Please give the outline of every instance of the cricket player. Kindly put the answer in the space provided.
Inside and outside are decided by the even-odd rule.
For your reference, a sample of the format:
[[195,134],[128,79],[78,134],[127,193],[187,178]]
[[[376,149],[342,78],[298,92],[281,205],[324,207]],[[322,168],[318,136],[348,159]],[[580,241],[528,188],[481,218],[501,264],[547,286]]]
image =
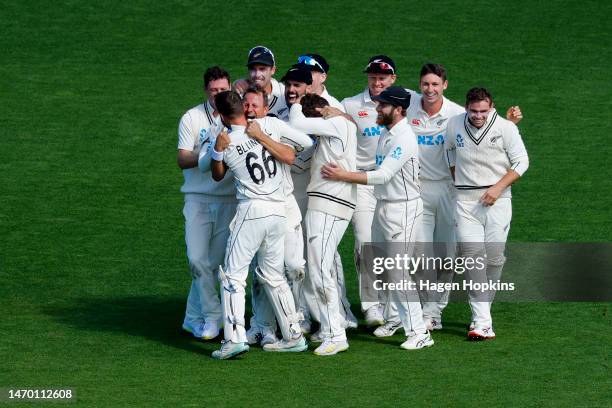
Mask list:
[[285,92],[283,84],[275,80],[273,76],[276,72],[276,62],[273,52],[265,46],[258,45],[254,47],[249,51],[247,63],[248,73],[248,80],[242,79],[237,80],[234,84],[234,89],[242,95],[250,85],[254,85],[264,90],[268,96],[268,113],[272,115],[280,117],[287,114],[288,107],[285,103],[284,94]]
[[202,172],[197,168],[199,152],[207,150],[210,143],[211,130],[221,122],[215,106],[214,97],[219,93],[230,89],[230,77],[226,70],[214,65],[204,72],[204,91],[207,97],[207,101],[187,111],[180,120],[177,159],[179,167],[183,169],[184,183],[180,190],[185,194],[185,202],[183,212],[185,219],[185,239],[192,280],[191,288],[188,296],[183,328],[198,338],[211,339],[218,336],[222,319],[221,306],[217,290],[218,285],[217,274],[218,267],[223,263],[224,250],[229,234],[228,226],[235,212],[236,206],[235,189],[230,179],[216,184],[212,179],[210,171]]
[[325,121],[318,110],[329,105],[325,99],[317,95],[307,94],[291,105],[289,119],[292,126],[304,132],[318,137],[317,147],[312,158],[311,179],[307,189],[309,199],[305,220],[307,239],[307,262],[308,268],[307,285],[313,289],[312,294],[316,298],[320,311],[320,332],[324,339],[323,343],[314,351],[316,355],[323,356],[334,355],[349,348],[340,310],[337,281],[333,274],[334,255],[351,218],[356,204],[356,190],[354,185],[345,182],[326,180],[320,175],[321,167],[326,163],[332,161],[350,170],[356,170],[356,141],[355,137],[356,127],[352,122],[342,117],[336,117]]
[[[447,99],[443,94],[448,86],[446,69],[441,64],[426,63],[421,68],[419,85],[421,94],[412,94],[410,106],[407,112],[407,119],[417,137],[419,152],[421,198],[423,202],[423,223],[422,234],[417,240],[423,243],[428,243],[425,256],[447,257],[454,258],[456,251],[455,226],[455,217],[456,197],[454,185],[444,154],[444,138],[448,121],[452,117],[465,112],[465,108]],[[441,320],[442,312],[448,303],[449,291],[440,293],[431,291],[422,295],[424,317],[428,330],[442,330]],[[386,323],[374,331],[375,335],[381,337],[391,336],[402,324],[393,305],[389,304],[386,311]],[[453,270],[419,270],[419,280],[444,283],[452,282]],[[507,118],[517,124],[522,117],[519,106],[512,106],[507,113]]]
[[[343,100],[342,103],[346,112],[357,125],[357,169],[361,171],[368,171],[375,169],[375,154],[383,126],[377,124],[376,102],[373,98],[392,85],[396,79],[396,70],[394,61],[386,55],[375,55],[369,59],[364,71],[367,75],[368,87],[361,93]],[[355,239],[355,265],[359,275],[361,244],[372,241],[371,232],[376,202],[373,185],[358,185],[357,186],[357,206],[353,215],[352,221]],[[384,324],[383,307],[381,303],[372,301],[377,293],[373,292],[366,294],[361,294],[371,300],[361,299],[361,308],[368,326],[375,326]]]
[[[312,139],[304,133],[291,128],[288,124],[275,117],[267,116],[267,94],[260,88],[251,86],[245,92],[243,100],[244,111],[248,120],[255,120],[262,130],[253,132],[252,137],[259,142],[270,152],[278,148],[277,143],[268,135],[279,134],[281,143],[291,146],[297,152],[301,152],[313,145]],[[299,311],[299,298],[300,286],[305,276],[304,243],[301,225],[302,217],[298,206],[293,194],[293,183],[288,162],[285,160],[281,167],[283,179],[283,186],[286,203],[286,224],[284,262],[286,275],[294,295],[294,300]],[[268,343],[273,343],[275,339],[276,324],[273,310],[263,291],[262,286],[255,280],[252,287],[252,294],[253,316],[251,320],[251,326],[247,332],[247,339],[249,344],[259,343],[263,346]]]
[[[422,223],[423,205],[421,200],[418,176],[419,166],[417,139],[406,119],[406,111],[410,104],[411,94],[404,88],[392,85],[371,99],[377,101],[377,124],[384,127],[377,146],[375,170],[354,172],[348,171],[336,163],[330,163],[322,167],[322,174],[324,178],[366,185],[375,185],[374,192],[377,201],[371,236],[375,242],[403,243],[403,253],[412,256],[415,250],[415,242],[420,233]],[[392,290],[388,293],[389,301],[396,305],[407,339],[400,347],[412,350],[433,346],[434,342],[429,333],[424,322],[419,297],[415,291],[410,295],[406,291]],[[409,271],[401,270],[398,277],[403,281],[411,280]]]
[[[528,155],[517,127],[511,122],[499,116],[494,107],[493,97],[486,88],[473,88],[468,91],[466,98],[466,113],[451,118],[447,126],[445,146],[447,159],[457,188],[456,221],[456,232],[461,257],[486,257],[485,269],[475,267],[466,269],[467,278],[473,282],[499,282],[505,260],[504,251],[512,216],[511,197],[511,185],[523,175],[529,166]],[[483,340],[495,338],[490,308],[495,291],[486,293],[476,290],[469,290],[469,299],[472,315],[472,324],[467,337],[472,340]]]
[[[284,340],[263,346],[265,351],[299,352],[305,350],[307,346],[299,325],[299,317],[296,311],[292,294],[284,274],[284,250],[286,207],[283,185],[283,179],[277,159],[291,164],[295,156],[286,159],[285,153],[293,154],[293,149],[279,143],[270,152],[258,141],[250,137],[247,133],[262,132],[258,122],[247,123],[244,113],[243,101],[236,91],[227,91],[217,95],[215,101],[223,123],[230,129],[229,134],[221,133],[217,139],[212,154],[212,177],[217,181],[222,180],[229,168],[233,174],[239,203],[230,227],[231,232],[227,243],[224,267],[219,269],[223,292],[224,341],[220,350],[213,352],[213,359],[227,359],[248,351],[245,324],[245,288],[249,265],[257,254],[256,279],[260,280],[272,306]],[[280,142],[280,135],[272,133],[271,138],[276,142]]]
[[[304,68],[310,71],[312,76],[312,83],[308,91],[320,96],[327,100],[330,106],[344,113],[344,107],[336,98],[329,94],[324,84],[326,80],[330,67],[326,59],[319,54],[311,53],[299,55],[297,63],[294,67]],[[304,219],[308,200],[306,192],[310,179],[310,168],[312,155],[314,151],[314,147],[298,154],[292,167],[295,196]],[[334,275],[336,276],[341,304],[340,312],[345,319],[345,328],[357,328],[357,319],[352,313],[346,292],[343,268],[340,254],[336,250],[334,262]],[[310,333],[311,329],[309,310],[307,307],[304,311],[305,319],[301,322],[304,333]],[[310,339],[313,342],[323,341],[319,331],[312,335]],[[313,312],[318,315],[318,308],[314,308]],[[315,316],[316,321],[320,319]]]

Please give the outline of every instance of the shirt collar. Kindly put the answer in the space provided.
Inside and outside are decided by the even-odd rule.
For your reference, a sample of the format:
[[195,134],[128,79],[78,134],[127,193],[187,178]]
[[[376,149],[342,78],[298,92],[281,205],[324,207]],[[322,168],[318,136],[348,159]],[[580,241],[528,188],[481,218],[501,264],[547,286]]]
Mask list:
[[492,120],[497,116],[496,108],[492,108],[488,115],[487,120],[485,123],[481,128],[477,128],[473,126],[469,119],[469,113],[466,112],[466,118],[465,120],[468,125],[469,126],[477,132],[487,128]]

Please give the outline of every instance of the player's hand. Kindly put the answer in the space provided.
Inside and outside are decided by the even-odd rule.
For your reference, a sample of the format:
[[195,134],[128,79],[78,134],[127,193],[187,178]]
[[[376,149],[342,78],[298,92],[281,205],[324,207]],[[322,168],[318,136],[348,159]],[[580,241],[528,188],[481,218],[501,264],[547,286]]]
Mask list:
[[252,138],[259,141],[261,138],[263,132],[258,122],[254,120],[250,120],[245,130],[246,134]]
[[226,149],[227,149],[230,143],[230,138],[227,132],[226,131],[222,131],[217,137],[215,144],[215,150],[218,152],[222,152]]
[[344,171],[338,164],[334,163],[329,163],[322,166],[321,170],[321,174],[323,178],[333,180],[342,180],[342,176]]
[[494,185],[486,190],[484,194],[481,197],[479,201],[485,206],[492,206],[497,200],[501,194],[503,189]]
[[237,79],[233,84],[233,89],[241,95],[243,95],[246,90],[249,86],[249,82],[245,79]]
[[517,124],[522,120],[523,116],[521,110],[519,106],[511,106],[508,110],[506,114],[506,118],[515,124]]
[[322,117],[325,119],[327,119],[338,116],[342,116],[343,112],[339,109],[334,107],[328,106],[326,106],[322,108],[316,108],[317,111],[321,113]]

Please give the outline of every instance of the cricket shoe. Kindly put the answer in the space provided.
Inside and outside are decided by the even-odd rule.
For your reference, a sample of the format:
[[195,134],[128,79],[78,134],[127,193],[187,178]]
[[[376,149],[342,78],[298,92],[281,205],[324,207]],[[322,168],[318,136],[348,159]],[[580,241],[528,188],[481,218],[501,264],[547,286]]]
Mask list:
[[300,321],[300,327],[303,334],[308,334],[310,333],[312,329],[312,325],[310,320],[305,319]]
[[333,341],[329,339],[325,339],[325,340],[319,347],[314,350],[314,354],[320,356],[327,356],[334,355],[341,352],[348,350],[349,346],[348,342],[346,340],[342,341]]
[[245,353],[249,351],[249,345],[245,343],[236,343],[229,341],[222,341],[221,349],[213,351],[212,356],[213,359],[224,360],[232,358]]
[[204,331],[205,323],[202,321],[192,321],[184,320],[183,324],[182,325],[182,329],[187,332],[192,334],[192,335],[197,338],[201,338],[204,336],[202,336]]
[[431,336],[429,332],[424,333],[415,334],[408,336],[406,341],[399,346],[402,348],[408,350],[415,350],[422,349],[426,347],[430,347],[434,345],[434,341]]
[[491,340],[495,338],[495,334],[493,331],[492,327],[481,327],[477,326],[468,332],[468,340],[474,341]]
[[305,339],[303,335],[298,338],[287,341],[283,339],[274,343],[264,345],[263,348],[264,351],[273,352],[301,352],[307,349],[307,344]]
[[384,324],[385,325],[380,326],[375,330],[373,334],[377,337],[388,337],[393,336],[396,332],[396,331],[402,327],[402,322],[397,322],[389,321]]
[[203,329],[201,334],[201,338],[205,340],[208,340],[216,338],[219,334],[220,330],[219,325],[215,322],[207,322],[203,325]]
[[247,342],[250,346],[251,345],[257,344],[262,340],[263,336],[258,326],[252,326],[247,330],[246,334]]
[[383,315],[380,309],[379,305],[375,305],[366,310],[364,314],[364,317],[366,321],[366,324],[368,327],[379,326],[383,325],[385,322]]
[[471,331],[475,329],[476,325],[475,326],[475,321],[471,321],[469,327],[469,331]]
[[350,318],[348,318],[343,321],[342,326],[345,329],[354,329],[358,327],[358,325],[357,321]]
[[443,327],[440,319],[430,318],[426,318],[424,319],[426,326],[427,330],[431,331],[436,330],[442,330]]
[[320,330],[310,336],[310,342],[315,343],[321,343],[325,340]]

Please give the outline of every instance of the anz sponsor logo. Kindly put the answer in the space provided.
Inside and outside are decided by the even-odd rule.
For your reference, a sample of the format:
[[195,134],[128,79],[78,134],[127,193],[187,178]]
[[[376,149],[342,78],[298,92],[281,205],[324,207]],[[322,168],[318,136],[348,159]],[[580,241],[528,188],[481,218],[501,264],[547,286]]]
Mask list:
[[378,126],[369,127],[364,129],[362,136],[367,137],[378,137],[381,135],[381,131],[383,128],[383,126],[377,125]]
[[459,134],[457,134],[456,137],[456,146],[459,147],[464,147],[464,142],[463,137]]
[[444,135],[440,134],[436,135],[438,136],[428,135],[430,136],[419,135],[417,136],[417,140],[419,145],[427,145],[434,146],[443,145],[444,143]]

